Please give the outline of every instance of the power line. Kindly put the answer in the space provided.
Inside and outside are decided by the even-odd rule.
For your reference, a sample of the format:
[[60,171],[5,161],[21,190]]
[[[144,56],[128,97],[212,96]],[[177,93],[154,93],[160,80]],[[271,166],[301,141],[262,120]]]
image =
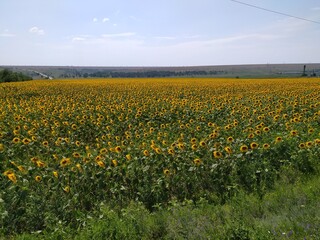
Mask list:
[[281,15],[282,15],[294,18],[301,20],[310,22],[318,24],[320,24],[320,22],[315,21],[303,18],[288,14],[281,12],[276,11],[268,9],[254,5],[239,1],[235,0],[229,0],[233,2],[234,2],[248,6],[262,10],[274,13]]

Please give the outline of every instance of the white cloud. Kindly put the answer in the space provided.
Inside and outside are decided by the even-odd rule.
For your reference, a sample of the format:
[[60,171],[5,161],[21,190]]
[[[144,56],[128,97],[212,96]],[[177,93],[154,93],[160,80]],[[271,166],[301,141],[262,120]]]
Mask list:
[[75,36],[72,36],[68,38],[71,39],[72,42],[83,42],[93,38],[93,36],[89,35],[79,35]]
[[153,38],[156,38],[154,39],[165,40],[175,40],[176,38],[177,37],[169,36],[158,36]]
[[92,21],[94,22],[98,22],[98,18],[95,17],[95,19],[94,17]]
[[39,35],[44,35],[45,34],[44,30],[39,28],[35,26],[29,29],[30,34],[31,33]]
[[104,23],[110,21],[110,19],[106,17],[104,18],[103,18],[102,22]]
[[207,41],[209,43],[219,43],[223,44],[236,42],[244,40],[273,40],[279,38],[279,36],[278,35],[268,34],[243,34],[245,35],[240,35],[229,37],[214,39]]
[[320,11],[320,7],[315,7],[311,8],[311,10],[316,11]]
[[6,33],[2,33],[1,32],[0,37],[15,37],[15,35],[14,34]]
[[111,38],[126,37],[130,37],[136,35],[136,33],[132,32],[124,32],[122,33],[107,34],[103,34],[102,37],[107,38]]
[[75,37],[73,38],[72,39],[73,42],[81,41],[85,41],[87,39],[83,37]]
[[15,37],[16,35],[9,32],[10,31],[6,29],[2,32],[4,33],[0,33],[0,37]]

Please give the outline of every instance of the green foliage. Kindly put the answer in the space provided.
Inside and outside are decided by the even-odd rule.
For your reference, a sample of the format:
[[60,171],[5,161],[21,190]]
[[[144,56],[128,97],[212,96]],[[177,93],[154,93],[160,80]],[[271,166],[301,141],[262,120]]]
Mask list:
[[23,74],[19,72],[14,72],[7,69],[5,69],[0,71],[0,83],[3,82],[15,82],[31,80],[33,79],[29,76]]
[[124,208],[110,206],[102,204],[98,210],[89,215],[79,216],[83,224],[81,228],[73,229],[62,223],[55,224],[53,229],[42,231],[36,231],[32,234],[14,235],[12,239],[24,240],[28,239],[75,239],[79,240],[92,239],[227,239],[236,239],[240,240],[253,239],[318,239],[318,234],[320,230],[320,211],[318,197],[320,193],[320,177],[312,177],[314,178],[301,180],[293,184],[288,183],[286,178],[281,178],[274,190],[268,192],[262,200],[257,196],[242,191],[222,205],[213,205],[202,199],[198,202],[188,201],[180,202],[172,201],[166,209],[159,209],[153,212],[148,211],[142,203],[132,202]]
[[[179,80],[155,80],[149,85],[147,80],[70,81],[35,81],[28,83],[9,83],[0,89],[0,156],[2,161],[0,165],[0,230],[3,235],[30,233],[66,235],[82,230],[85,237],[97,234],[96,238],[173,238],[206,239],[212,236],[222,240],[226,235],[231,239],[246,239],[264,235],[266,231],[278,227],[278,231],[299,232],[302,225],[282,217],[275,227],[270,223],[258,225],[267,215],[276,218],[265,202],[280,181],[286,186],[317,175],[319,171],[319,139],[318,82],[306,80],[302,82],[290,81],[291,87],[285,94],[274,82],[264,81],[262,86],[253,81],[227,82]],[[311,193],[304,198],[313,199]],[[297,209],[297,217],[301,211]]]

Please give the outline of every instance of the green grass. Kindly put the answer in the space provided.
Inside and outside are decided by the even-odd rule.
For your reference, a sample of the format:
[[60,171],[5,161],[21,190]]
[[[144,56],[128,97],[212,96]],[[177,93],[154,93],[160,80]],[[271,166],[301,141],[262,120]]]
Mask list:
[[90,216],[82,216],[82,227],[77,230],[63,224],[48,227],[46,231],[30,234],[24,234],[10,237],[14,239],[24,240],[33,239],[139,239],[320,239],[320,203],[319,199],[320,193],[320,177],[313,177],[309,179],[296,177],[292,178],[287,172],[272,191],[268,192],[262,199],[255,195],[240,192],[233,198],[224,204],[216,204],[200,201],[196,203],[189,201],[181,203],[172,201],[168,207],[159,209],[150,213],[142,204],[133,202],[126,207],[121,209],[116,207],[101,205],[100,210]]

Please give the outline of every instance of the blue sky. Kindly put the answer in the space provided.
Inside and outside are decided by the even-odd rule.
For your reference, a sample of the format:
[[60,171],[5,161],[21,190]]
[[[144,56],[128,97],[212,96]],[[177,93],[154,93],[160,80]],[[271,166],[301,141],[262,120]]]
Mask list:
[[[0,0],[0,65],[33,65],[86,66],[177,66],[278,63],[320,63],[320,24],[310,22],[257,9],[228,0],[163,0],[159,1],[147,0],[90,0],[86,1],[72,0]],[[320,0],[241,0],[246,3],[307,19],[320,22]]]

